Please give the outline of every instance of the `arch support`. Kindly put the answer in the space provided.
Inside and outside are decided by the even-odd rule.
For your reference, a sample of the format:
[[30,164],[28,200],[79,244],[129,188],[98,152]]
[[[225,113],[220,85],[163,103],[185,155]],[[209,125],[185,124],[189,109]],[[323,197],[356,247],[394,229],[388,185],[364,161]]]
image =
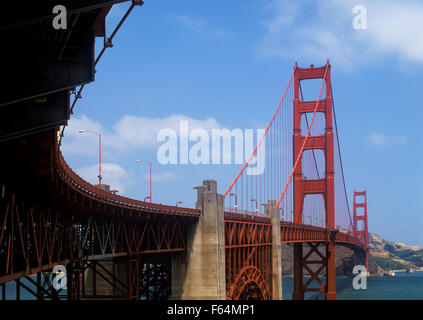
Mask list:
[[259,268],[255,266],[245,266],[240,272],[231,286],[229,291],[227,294],[227,300],[247,300],[251,299],[258,300],[270,300],[272,295],[270,289],[267,285],[266,280],[262,274]]

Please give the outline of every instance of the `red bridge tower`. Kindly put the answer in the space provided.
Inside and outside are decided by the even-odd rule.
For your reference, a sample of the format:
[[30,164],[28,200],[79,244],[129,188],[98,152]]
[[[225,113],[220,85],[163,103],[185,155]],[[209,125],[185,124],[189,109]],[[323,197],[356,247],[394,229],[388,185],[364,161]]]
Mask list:
[[[293,187],[294,191],[294,223],[303,224],[302,220],[304,201],[307,194],[321,194],[324,198],[326,221],[326,228],[330,230],[326,244],[326,253],[322,253],[319,248],[321,243],[308,243],[308,247],[303,246],[303,242],[294,244],[294,289],[293,298],[297,300],[303,300],[306,292],[316,291],[325,293],[325,298],[331,300],[336,299],[335,276],[335,244],[334,239],[335,233],[334,184],[334,142],[332,114],[332,101],[330,67],[329,61],[324,67],[296,68],[294,90],[294,122],[293,149],[294,164],[302,151],[314,149],[323,150],[325,157],[325,177],[318,179],[304,179],[302,172],[302,154],[294,173]],[[326,89],[326,97],[317,101],[300,101],[299,96],[300,81],[308,79],[319,79],[323,79]],[[324,134],[317,136],[301,136],[301,118],[304,113],[323,113],[325,117],[326,129]],[[303,277],[305,270],[312,276],[306,284]],[[319,283],[320,288],[313,288],[308,285],[314,280]],[[326,283],[318,279],[326,268]],[[324,89],[322,84],[321,94]]]
[[[354,191],[353,208],[353,214],[354,232],[356,236],[360,238],[363,242],[365,246],[366,254],[365,262],[366,270],[369,271],[368,268],[368,230],[367,207],[367,200],[366,191],[358,192]],[[365,197],[364,198],[364,202],[357,202],[357,197],[361,196]],[[362,212],[357,212],[357,208],[363,208]],[[359,226],[359,221],[362,221]]]

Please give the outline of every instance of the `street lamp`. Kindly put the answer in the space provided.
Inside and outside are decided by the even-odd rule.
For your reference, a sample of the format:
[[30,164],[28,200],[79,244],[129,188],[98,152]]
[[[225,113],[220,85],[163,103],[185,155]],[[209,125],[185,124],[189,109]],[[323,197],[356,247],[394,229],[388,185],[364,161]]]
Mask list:
[[149,182],[150,196],[148,197],[150,200],[150,204],[152,201],[152,163],[148,161],[142,160],[136,160],[136,163],[147,163],[149,166]]
[[237,195],[233,193],[231,193],[229,194],[230,198],[230,204],[231,206],[231,201],[232,197],[235,197],[235,203],[234,207],[236,212],[237,210]]
[[257,201],[256,199],[252,199],[249,201],[254,202],[255,202],[256,206],[255,207],[255,211],[257,214],[258,210],[258,206]]
[[182,204],[182,201],[178,201],[176,204],[176,206],[177,208],[179,204]]
[[99,173],[98,177],[99,181],[99,188],[102,189],[101,180],[102,180],[101,171],[101,134],[100,132],[96,132],[91,130],[85,130],[79,129],[78,132],[80,133],[84,133],[86,132],[91,133],[97,135],[99,139]]
[[145,203],[147,199],[150,199],[150,196],[146,196],[144,199],[144,201]]

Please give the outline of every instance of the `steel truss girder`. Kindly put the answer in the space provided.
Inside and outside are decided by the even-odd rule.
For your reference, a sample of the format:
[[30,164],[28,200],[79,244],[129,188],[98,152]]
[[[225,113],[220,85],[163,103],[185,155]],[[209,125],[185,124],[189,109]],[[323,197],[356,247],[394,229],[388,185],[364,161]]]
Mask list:
[[[334,298],[329,286],[328,287],[329,276],[328,269],[336,267],[331,263],[334,263],[334,241],[324,243],[318,242],[294,243],[294,287],[293,300],[304,300],[306,292],[321,292],[325,294],[325,298],[328,299]],[[306,282],[304,279],[304,274],[308,274],[310,277]],[[316,287],[310,285],[313,283],[319,285]],[[322,281],[322,276],[326,277],[324,281]],[[320,251],[323,246],[324,252]],[[307,247],[303,245],[307,243]]]
[[0,283],[5,282],[38,272],[49,270],[55,265],[66,265],[71,261],[78,260],[79,243],[80,233],[72,217],[65,216],[61,210],[56,208],[41,209],[34,207],[27,207],[24,203],[17,200],[14,194],[6,193],[3,187],[3,192],[0,198]]
[[[159,258],[160,262],[153,262],[148,259],[146,255],[131,255],[123,258],[104,260],[88,260],[84,262],[83,274],[86,275],[88,271],[92,273],[89,279],[84,275],[82,283],[82,296],[86,299],[122,299],[133,300],[143,298],[150,300],[169,300],[171,292],[171,278],[170,259],[163,256]],[[123,271],[125,275],[116,275],[104,265],[104,263],[124,263]],[[103,281],[103,291],[99,292],[100,291],[98,287],[99,279]],[[107,293],[104,289],[105,284],[107,288]]]
[[144,262],[140,267],[140,293],[142,298],[149,300],[168,300],[171,296],[171,267],[169,262],[165,263],[157,263],[153,264]]
[[67,265],[71,263],[100,258],[152,253],[160,253],[183,252],[185,247],[186,228],[183,221],[165,216],[138,218],[134,221],[119,217],[108,216],[104,219],[97,216],[83,216],[79,214],[69,214],[64,208],[45,208],[27,205],[14,194],[7,190],[7,186],[2,186],[0,197],[0,284],[39,272],[51,270],[55,265]]
[[[62,299],[75,300],[79,300],[81,296],[81,269],[79,265],[74,263],[66,265],[66,279],[67,277],[66,291],[62,288],[55,288],[53,284],[53,279],[57,274],[53,273],[52,270],[37,272],[36,275],[26,276],[13,280],[15,288],[14,289],[15,293],[13,298],[17,300],[28,299],[27,295],[23,297],[21,296],[24,291],[35,299],[38,300],[57,300]],[[11,297],[7,296],[7,292],[6,288],[12,283],[8,282],[0,285],[2,289],[0,295],[2,300],[10,299]]]
[[226,280],[227,292],[226,296],[228,300],[236,299],[259,298],[269,300],[272,296],[272,265],[271,261],[272,257],[272,253],[271,224],[250,222],[245,221],[225,220],[225,244]]

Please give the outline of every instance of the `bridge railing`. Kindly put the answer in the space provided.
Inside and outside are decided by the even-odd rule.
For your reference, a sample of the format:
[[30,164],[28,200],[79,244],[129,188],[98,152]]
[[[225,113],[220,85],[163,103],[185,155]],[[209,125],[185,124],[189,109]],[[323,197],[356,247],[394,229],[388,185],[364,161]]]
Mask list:
[[232,219],[237,220],[252,221],[259,222],[270,223],[270,217],[262,213],[258,212],[252,212],[247,210],[243,210],[235,208],[231,208],[226,207],[224,210],[225,215],[225,219]]
[[62,154],[59,149],[56,154],[57,160],[57,171],[61,178],[72,188],[77,191],[86,195],[87,197],[113,205],[141,211],[159,213],[178,214],[200,216],[200,210],[189,208],[152,203],[146,202],[125,197],[103,190],[87,182],[74,172],[69,166],[64,159]]
[[[310,236],[315,240],[322,240],[329,239],[331,231],[323,227],[314,226],[312,225],[300,224],[288,221],[281,220],[281,228],[287,230],[291,230],[298,233],[297,237],[300,239],[301,237]],[[270,217],[263,214],[235,208],[224,208],[225,215],[225,219],[230,220],[235,220],[262,223],[270,223]],[[336,242],[347,243],[363,247],[364,243],[354,233],[349,230],[342,229],[338,226],[334,230],[336,233]],[[291,232],[290,236],[292,236]]]

